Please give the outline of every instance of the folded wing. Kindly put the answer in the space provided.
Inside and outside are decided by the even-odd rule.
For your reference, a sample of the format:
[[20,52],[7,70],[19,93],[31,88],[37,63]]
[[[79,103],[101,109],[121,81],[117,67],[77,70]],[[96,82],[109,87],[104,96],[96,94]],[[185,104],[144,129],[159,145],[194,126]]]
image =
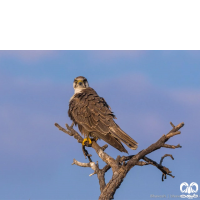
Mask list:
[[87,88],[81,93],[76,94],[74,98],[71,100],[68,113],[71,119],[78,125],[81,132],[84,133],[88,132],[103,140],[122,152],[128,152],[124,147],[121,142],[125,144],[130,148],[136,150],[138,143],[134,140],[127,134],[115,123],[114,119],[115,117],[112,111],[110,110],[108,105],[104,99],[98,96],[96,92],[91,88]]

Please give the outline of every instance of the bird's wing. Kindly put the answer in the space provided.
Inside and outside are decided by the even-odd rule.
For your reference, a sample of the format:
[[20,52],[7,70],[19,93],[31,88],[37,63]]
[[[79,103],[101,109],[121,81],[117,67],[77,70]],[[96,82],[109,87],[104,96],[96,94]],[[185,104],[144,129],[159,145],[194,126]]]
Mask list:
[[112,111],[110,110],[108,105],[104,99],[98,96],[96,92],[91,88],[87,88],[82,93],[76,94],[78,95],[74,98],[75,104],[74,102],[73,110],[71,107],[71,113],[76,123],[83,126],[87,131],[92,132],[102,139],[109,143],[106,139],[106,137],[108,141],[108,137],[123,142],[132,149],[136,149],[137,147],[137,142],[134,140],[128,135],[123,131],[120,128],[114,121],[113,118],[115,117]]

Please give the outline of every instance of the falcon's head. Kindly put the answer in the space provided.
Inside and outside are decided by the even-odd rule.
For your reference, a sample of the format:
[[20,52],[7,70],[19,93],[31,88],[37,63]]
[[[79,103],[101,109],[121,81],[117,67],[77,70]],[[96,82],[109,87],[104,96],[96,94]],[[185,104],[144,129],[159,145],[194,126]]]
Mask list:
[[82,76],[79,76],[75,78],[73,83],[73,87],[75,91],[75,93],[79,93],[82,89],[88,88],[89,86],[88,82],[86,78]]

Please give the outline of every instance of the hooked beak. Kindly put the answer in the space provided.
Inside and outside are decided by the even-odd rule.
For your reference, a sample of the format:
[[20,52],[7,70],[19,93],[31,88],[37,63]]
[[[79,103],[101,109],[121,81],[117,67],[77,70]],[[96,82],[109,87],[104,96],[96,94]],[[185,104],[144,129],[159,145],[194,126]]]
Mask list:
[[83,81],[82,80],[78,80],[78,83],[80,86],[83,85]]

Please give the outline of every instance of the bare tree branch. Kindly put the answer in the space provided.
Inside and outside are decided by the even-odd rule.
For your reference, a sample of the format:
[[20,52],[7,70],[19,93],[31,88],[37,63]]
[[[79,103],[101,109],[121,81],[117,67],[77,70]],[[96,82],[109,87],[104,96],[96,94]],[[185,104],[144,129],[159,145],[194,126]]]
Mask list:
[[161,158],[160,162],[160,166],[162,163],[164,158],[168,156],[171,157],[172,160],[174,160],[173,156],[170,154],[166,154]]
[[[110,156],[106,153],[104,151],[107,147],[107,145],[105,145],[101,148],[94,140],[92,143],[92,148],[94,148],[99,157],[106,163],[110,165],[113,171],[113,172],[117,170],[118,168],[117,162]],[[73,128],[73,122],[71,126],[68,126],[66,123],[66,126],[68,130],[68,131],[63,128],[57,123],[55,123],[55,126],[59,128],[59,130],[60,130],[66,133],[71,136],[74,136],[75,140],[76,138],[79,143],[82,143],[83,139]]]
[[102,169],[105,174],[110,168],[111,168],[109,164],[105,165],[103,169]]
[[94,170],[94,173],[93,173],[88,176],[91,176],[97,173],[98,169],[99,169],[98,164],[98,160],[96,165],[94,162],[84,163],[80,162],[75,159],[73,159],[73,161],[72,165],[74,165],[74,164],[81,167],[89,167]]
[[68,130],[67,130],[62,127],[57,123],[55,123],[55,125],[58,129],[71,136],[74,136],[75,139],[77,139],[78,143],[82,143],[83,142],[83,138],[73,129],[74,123],[72,123],[71,127],[70,125],[69,127],[67,123],[66,126]]
[[101,147],[104,152],[105,150],[108,146],[107,144],[106,144],[102,147]]
[[[156,142],[145,149],[141,150],[140,152],[135,155],[118,157],[115,159],[110,156],[104,152],[108,145],[101,147],[95,142],[97,141],[92,141],[92,145],[86,144],[86,146],[91,147],[95,150],[98,155],[106,164],[102,169],[99,169],[98,161],[96,164],[91,160],[91,156],[83,146],[84,155],[88,157],[90,163],[82,163],[74,159],[73,165],[74,164],[81,167],[89,167],[93,169],[95,173],[89,174],[92,175],[97,174],[99,181],[100,188],[101,192],[99,199],[103,200],[108,199],[112,199],[116,191],[120,186],[127,174],[130,170],[132,168],[136,165],[141,166],[148,165],[152,165],[158,168],[162,173],[162,182],[168,175],[174,178],[171,172],[168,168],[162,165],[163,159],[168,156],[169,156],[174,160],[173,156],[170,154],[165,154],[161,159],[159,164],[155,161],[151,159],[146,156],[152,152],[161,148],[162,147],[175,149],[176,148],[181,148],[180,144],[174,145],[165,144],[170,138],[181,133],[179,129],[183,127],[185,123],[181,123],[176,126],[171,122],[172,129],[170,132],[163,136]],[[75,138],[79,143],[82,143],[83,139],[73,128],[74,123],[69,127],[66,123],[67,130],[62,127],[56,123],[55,125],[60,130]],[[111,167],[113,175],[111,180],[106,184],[105,181],[105,174]],[[142,159],[143,161],[139,161]]]
[[115,171],[119,168],[117,163],[116,160],[103,151],[101,147],[94,141],[92,143],[92,148],[94,148],[99,157],[107,164],[109,164],[112,169],[113,173],[115,173]]
[[[121,184],[124,178],[131,168],[137,165],[138,161],[143,158],[150,153],[162,147],[167,140],[177,134],[180,134],[176,132],[182,127],[183,127],[184,123],[180,123],[179,125],[173,127],[173,128],[167,135],[163,135],[157,142],[151,145],[147,148],[141,151],[130,159],[125,166],[120,167],[115,176],[114,178],[114,174],[112,180],[108,183],[103,191],[100,196],[99,199],[112,199],[114,195],[116,190]],[[154,161],[153,163],[154,163],[157,168],[161,170],[164,175],[162,176],[166,178],[166,175],[169,175],[173,177],[170,173],[172,172],[167,168],[163,166],[161,166]],[[150,160],[151,162],[153,161],[151,160]]]
[[181,144],[179,144],[175,146],[173,145],[163,144],[163,146],[162,147],[175,149],[176,148],[180,148],[183,147],[179,145]]

